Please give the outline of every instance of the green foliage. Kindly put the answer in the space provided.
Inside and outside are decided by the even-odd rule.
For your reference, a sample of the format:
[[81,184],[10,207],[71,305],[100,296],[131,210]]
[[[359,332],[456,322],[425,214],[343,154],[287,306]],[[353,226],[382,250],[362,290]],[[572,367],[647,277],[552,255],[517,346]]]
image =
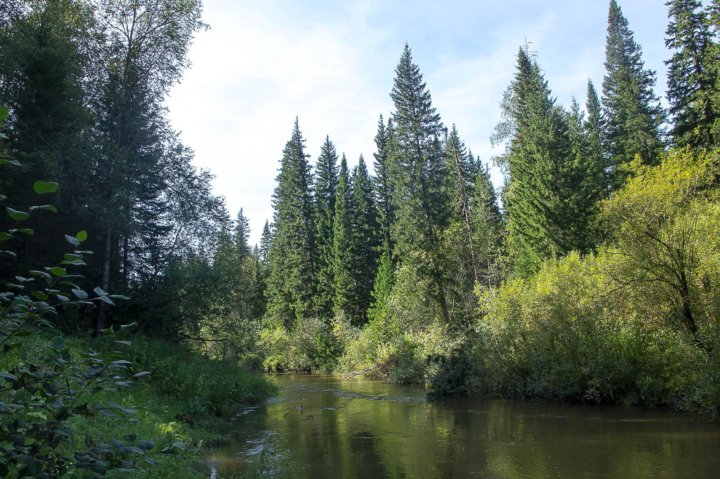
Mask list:
[[[74,248],[58,265],[31,270],[27,276],[18,276],[0,292],[0,344],[4,348],[0,360],[0,463],[0,474],[4,477],[58,477],[82,468],[90,473],[102,474],[112,469],[132,469],[137,459],[147,459],[145,453],[152,445],[135,444],[133,440],[121,441],[115,440],[110,444],[87,443],[84,448],[64,450],[73,437],[69,422],[75,416],[115,415],[117,411],[126,414],[135,414],[134,410],[112,402],[102,404],[97,397],[98,393],[128,386],[134,382],[127,375],[131,362],[115,349],[100,353],[89,349],[73,355],[61,335],[55,338],[32,356],[10,355],[27,346],[39,328],[51,328],[60,308],[112,304],[118,296],[110,295],[101,288],[95,288],[93,297],[76,283],[81,275],[69,273],[69,269],[85,265],[84,257],[91,252],[78,249],[87,238],[84,230],[73,236],[66,235],[65,240]],[[39,194],[54,193],[58,184],[40,181],[35,183],[34,191]],[[29,220],[32,213],[26,213],[7,207],[9,216],[18,223]],[[12,240],[16,234],[34,234],[31,228],[13,228],[4,232],[3,239]],[[141,371],[134,374],[134,378],[141,378],[148,373]],[[14,257],[14,252],[4,249]]]
[[485,316],[475,324],[477,338],[473,343],[474,364],[471,382],[476,390],[511,396],[572,399],[582,401],[659,405],[717,415],[719,383],[716,372],[720,308],[717,300],[720,224],[716,181],[718,163],[717,152],[694,154],[684,149],[665,154],[658,166],[644,166],[639,159],[631,165],[627,185],[602,204],[602,217],[611,239],[596,255],[581,256],[575,252],[562,259],[547,260],[538,274],[528,278],[509,281],[496,290],[479,290]]
[[268,284],[268,314],[277,321],[289,328],[313,312],[313,300],[315,292],[316,271],[315,258],[315,230],[313,218],[313,205],[310,187],[312,182],[311,172],[304,149],[304,141],[296,120],[291,138],[285,147],[273,199],[274,213],[274,236],[269,257],[270,261]]
[[670,113],[674,119],[672,131],[673,141],[676,146],[707,147],[717,144],[717,133],[715,124],[718,120],[717,102],[713,99],[718,65],[713,65],[713,50],[718,48],[712,40],[709,23],[701,2],[696,0],[672,0],[667,2],[669,22],[666,32],[666,46],[673,51],[671,58],[666,62],[668,69],[668,89],[667,96],[670,103]]
[[518,54],[517,71],[513,82],[508,89],[503,104],[503,121],[496,127],[495,142],[508,141],[507,152],[500,160],[508,175],[503,200],[507,215],[507,248],[515,273],[530,274],[537,270],[544,259],[563,255],[573,250],[588,251],[592,245],[593,232],[590,227],[596,202],[604,194],[604,178],[598,156],[592,154],[577,104],[569,115],[557,107],[539,66],[526,49],[521,48]]
[[611,187],[615,189],[621,187],[625,179],[623,166],[632,161],[639,154],[643,162],[650,164],[656,163],[663,147],[660,137],[660,126],[663,120],[664,113],[654,92],[655,75],[653,71],[644,69],[641,47],[635,42],[627,21],[616,1],[611,0],[609,5],[605,66],[606,71],[602,86],[603,94],[602,101],[603,109],[604,149],[610,160]]

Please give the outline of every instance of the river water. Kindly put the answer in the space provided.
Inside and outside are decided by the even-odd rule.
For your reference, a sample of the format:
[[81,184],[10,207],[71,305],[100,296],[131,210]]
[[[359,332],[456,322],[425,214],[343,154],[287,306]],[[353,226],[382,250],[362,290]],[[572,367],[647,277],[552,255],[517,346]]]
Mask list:
[[263,405],[242,410],[228,426],[231,443],[209,455],[214,478],[244,470],[249,462],[262,456],[268,464],[294,464],[294,477],[320,479],[329,478],[720,478],[720,426],[701,419],[633,408],[571,405],[550,403],[469,398],[455,398],[427,403],[423,388],[318,376],[278,376],[271,379],[279,386],[279,395]]

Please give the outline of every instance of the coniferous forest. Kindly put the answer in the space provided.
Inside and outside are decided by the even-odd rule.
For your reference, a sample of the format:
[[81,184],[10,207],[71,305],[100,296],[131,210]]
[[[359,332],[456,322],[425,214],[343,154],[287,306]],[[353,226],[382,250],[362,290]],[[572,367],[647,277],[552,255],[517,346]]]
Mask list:
[[[501,99],[502,113],[491,139],[505,150],[495,161],[505,182],[496,190],[487,164],[474,155],[451,119],[441,119],[409,44],[401,49],[390,94],[394,110],[378,119],[373,156],[350,162],[328,136],[318,152],[306,151],[301,112],[288,130],[288,143],[274,146],[280,159],[272,203],[274,211],[258,245],[249,244],[249,222],[242,209],[233,215],[211,191],[212,174],[193,167],[193,151],[170,126],[164,102],[171,87],[181,80],[194,34],[204,28],[201,0],[67,0],[39,1],[5,0],[0,7],[0,203],[0,371],[0,477],[54,477],[82,469],[99,474],[144,460],[154,463],[150,450],[188,454],[189,427],[203,417],[219,416],[273,393],[262,380],[237,371],[330,373],[427,386],[432,397],[461,394],[655,406],[717,417],[720,397],[720,1],[668,0],[666,110],[655,92],[656,73],[643,65],[642,50],[617,0],[609,0],[603,85],[588,83],[586,97],[560,106],[542,70],[542,53],[518,47],[514,76]],[[124,402],[126,386],[151,403],[162,397],[186,442],[152,443],[130,436],[104,448],[70,432],[92,430],[95,417],[133,414]]]

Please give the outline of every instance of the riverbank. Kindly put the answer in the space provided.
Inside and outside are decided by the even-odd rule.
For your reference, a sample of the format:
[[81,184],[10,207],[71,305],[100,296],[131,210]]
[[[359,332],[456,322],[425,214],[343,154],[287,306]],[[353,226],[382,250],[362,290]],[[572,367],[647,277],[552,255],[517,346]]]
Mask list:
[[[74,412],[63,425],[70,431],[69,440],[60,442],[57,454],[76,459],[65,463],[67,477],[86,477],[87,469],[76,468],[81,461],[94,461],[90,469],[100,474],[107,472],[107,477],[188,479],[208,477],[209,472],[204,456],[206,449],[222,443],[227,439],[219,432],[222,422],[243,407],[260,403],[275,392],[274,387],[263,377],[249,373],[232,362],[210,360],[184,346],[149,338],[112,336],[100,339],[66,336],[61,339],[71,359],[95,355],[109,357],[128,367],[123,373],[111,378],[117,387],[95,391],[90,386],[73,406],[89,405],[84,413]],[[22,341],[20,347],[1,357],[0,370],[14,371],[21,367],[51,370],[53,361],[49,352],[58,341],[59,332],[38,332]],[[6,403],[13,390],[5,388],[1,400]],[[92,370],[84,370],[81,374],[85,378],[92,374]]]

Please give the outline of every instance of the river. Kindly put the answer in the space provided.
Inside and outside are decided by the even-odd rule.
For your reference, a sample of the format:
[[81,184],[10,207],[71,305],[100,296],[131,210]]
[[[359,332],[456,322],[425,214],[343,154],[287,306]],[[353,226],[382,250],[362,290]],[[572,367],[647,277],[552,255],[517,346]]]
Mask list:
[[720,426],[703,419],[626,407],[592,406],[458,397],[428,403],[422,388],[320,376],[277,376],[272,378],[279,386],[279,395],[261,406],[241,410],[228,426],[230,443],[209,455],[214,477],[222,478],[229,472],[240,472],[261,455],[268,464],[293,465],[295,477],[319,479],[330,478],[709,478],[720,477]]

